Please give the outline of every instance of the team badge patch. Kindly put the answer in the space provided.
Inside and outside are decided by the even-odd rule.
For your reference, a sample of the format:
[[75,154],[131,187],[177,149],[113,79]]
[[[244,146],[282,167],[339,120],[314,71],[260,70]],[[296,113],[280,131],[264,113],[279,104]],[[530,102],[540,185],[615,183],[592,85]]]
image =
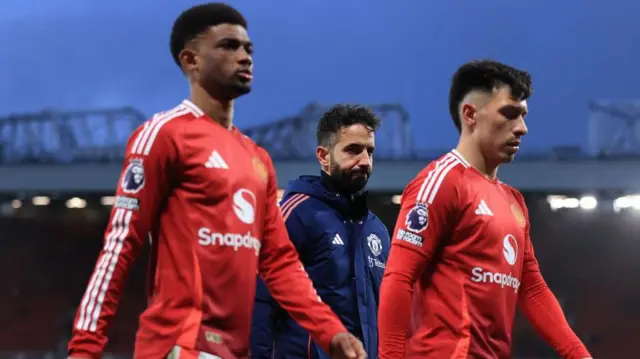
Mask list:
[[382,252],[382,242],[380,238],[375,234],[371,233],[367,238],[367,243],[371,252],[374,256],[379,256]]
[[415,233],[419,233],[425,230],[428,226],[429,219],[428,218],[428,210],[426,204],[418,203],[411,209],[407,215],[405,220],[405,224],[408,230]]
[[122,178],[121,187],[124,193],[134,194],[140,191],[144,187],[145,183],[144,167],[141,159],[131,159],[129,164],[125,170]]
[[255,172],[262,181],[264,183],[266,183],[268,179],[268,172],[266,167],[262,161],[257,157],[253,157],[252,162],[253,167]]
[[526,220],[524,215],[522,211],[519,206],[515,204],[511,204],[511,209],[514,216],[517,222],[520,226],[525,227],[526,225]]

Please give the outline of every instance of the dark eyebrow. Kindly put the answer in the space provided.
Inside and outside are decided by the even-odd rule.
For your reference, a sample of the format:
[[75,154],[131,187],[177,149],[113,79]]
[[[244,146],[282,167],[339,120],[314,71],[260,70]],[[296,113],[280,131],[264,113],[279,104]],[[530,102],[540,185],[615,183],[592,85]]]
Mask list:
[[518,104],[508,104],[501,107],[501,110],[514,110],[519,112],[524,116],[526,116],[528,113],[528,108],[525,106]]
[[253,47],[253,43],[250,41],[244,41],[235,37],[225,37],[218,40],[218,44],[225,42],[229,42],[236,43],[240,45],[246,46]]
[[375,146],[372,146],[355,142],[351,143],[350,143],[345,146],[344,149],[357,148],[365,148],[368,152],[372,152],[375,151]]

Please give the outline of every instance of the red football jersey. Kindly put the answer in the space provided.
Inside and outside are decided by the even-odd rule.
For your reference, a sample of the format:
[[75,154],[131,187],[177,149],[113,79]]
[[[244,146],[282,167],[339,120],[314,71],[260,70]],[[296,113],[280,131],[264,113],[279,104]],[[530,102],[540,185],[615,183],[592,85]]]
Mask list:
[[321,302],[299,261],[295,250],[289,239],[277,202],[277,184],[273,165],[268,154],[236,129],[228,130],[208,117],[189,100],[173,109],[156,115],[135,131],[127,144],[125,161],[102,250],[77,314],[69,350],[73,355],[99,357],[105,345],[108,325],[115,312],[127,272],[146,241],[151,243],[151,258],[148,289],[149,305],[141,316],[135,347],[135,358],[159,359],[165,357],[175,346],[216,355],[225,359],[247,357],[257,271],[262,275],[274,296],[327,350],[333,335],[346,330],[328,307]]
[[[489,179],[468,164],[460,154],[454,150],[428,166],[407,186],[402,197],[401,209],[394,232],[391,252],[381,290],[380,319],[380,358],[511,358],[511,335],[517,302],[522,299],[522,292],[527,291],[527,300],[539,295],[539,304],[548,307],[550,322],[542,323],[540,327],[551,324],[563,329],[560,334],[552,333],[550,340],[558,348],[568,348],[576,353],[584,348],[570,330],[553,296],[539,288],[548,288],[542,279],[529,235],[528,213],[522,195],[515,189],[499,181]],[[415,283],[415,291],[412,299],[410,283]],[[533,313],[538,309],[536,304],[528,307]]]

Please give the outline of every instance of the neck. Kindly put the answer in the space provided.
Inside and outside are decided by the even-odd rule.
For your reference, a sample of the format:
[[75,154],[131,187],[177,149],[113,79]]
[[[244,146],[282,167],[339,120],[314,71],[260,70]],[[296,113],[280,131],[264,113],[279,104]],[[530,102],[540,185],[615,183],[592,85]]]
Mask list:
[[233,100],[221,100],[213,96],[200,86],[196,84],[192,84],[190,94],[190,100],[209,117],[227,129],[231,129],[233,122],[233,110],[234,112]]
[[492,164],[482,153],[479,147],[476,143],[466,136],[462,136],[456,149],[469,163],[473,167],[489,179],[494,180],[497,178],[497,173],[499,164]]
[[331,191],[340,193],[348,199],[352,199],[358,193],[347,190],[344,186],[329,175],[329,171],[322,169],[321,174],[326,187]]

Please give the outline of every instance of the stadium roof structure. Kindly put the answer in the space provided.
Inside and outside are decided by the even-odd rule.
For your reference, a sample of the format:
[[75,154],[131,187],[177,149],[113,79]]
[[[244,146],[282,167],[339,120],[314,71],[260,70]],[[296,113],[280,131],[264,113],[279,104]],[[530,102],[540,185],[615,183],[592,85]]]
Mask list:
[[5,164],[46,163],[109,162],[122,159],[124,154],[124,145],[133,130],[146,120],[146,116],[139,111],[131,107],[74,111],[64,111],[48,110],[36,113],[20,114],[13,114],[0,118],[0,162]]
[[[123,158],[125,144],[132,131],[146,120],[147,116],[132,107],[110,109],[100,109],[77,111],[59,111],[49,110],[36,113],[8,115],[0,118],[0,163],[7,164],[69,163],[99,163],[119,161]],[[274,159],[282,160],[311,158],[315,152],[315,130],[318,120],[329,107],[312,103],[305,107],[296,115],[284,118],[268,124],[246,129],[243,132],[267,149]],[[414,154],[408,112],[401,106],[394,103],[370,106],[382,119],[376,155],[383,158],[408,158]]]
[[[134,129],[146,120],[147,116],[133,107],[69,111],[48,110],[36,113],[16,114],[0,117],[0,164],[21,164],[108,163],[121,161],[126,141]],[[551,148],[527,149],[518,156],[518,161],[541,160],[572,160],[588,158],[600,159],[633,158],[640,156],[640,100],[600,100],[588,102],[589,143],[586,150],[580,146],[559,146]],[[263,125],[246,128],[243,132],[269,151],[275,161],[304,161],[314,158],[316,143],[315,133],[317,122],[329,106],[311,102],[297,113]],[[377,134],[376,158],[380,160],[409,160],[435,158],[448,150],[415,148],[408,111],[398,103],[369,105],[381,117],[381,126]]]
[[589,118],[589,151],[591,155],[603,157],[620,156],[635,156],[640,155],[640,100],[602,100],[592,101],[588,102]]
[[[292,160],[315,159],[315,149],[317,144],[316,135],[316,125],[323,114],[330,107],[311,102],[297,114],[265,125],[248,128],[242,131],[268,151],[275,160]],[[381,118],[381,125],[376,135],[376,157],[383,159],[404,159],[413,157],[415,153],[409,120],[409,115],[405,108],[397,104],[380,104],[368,106]]]

